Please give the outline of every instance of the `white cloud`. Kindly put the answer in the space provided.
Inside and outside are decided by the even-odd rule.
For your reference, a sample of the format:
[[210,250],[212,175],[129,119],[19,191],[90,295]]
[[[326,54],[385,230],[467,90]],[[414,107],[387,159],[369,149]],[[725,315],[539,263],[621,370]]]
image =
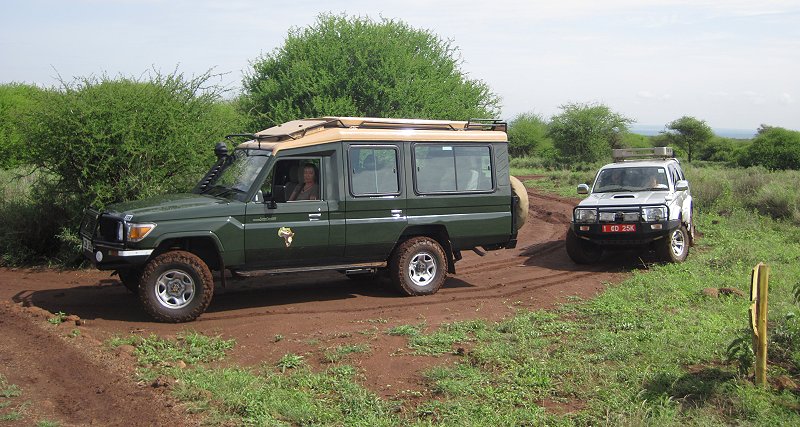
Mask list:
[[780,102],[784,104],[789,105],[794,104],[794,99],[791,94],[787,93],[782,93],[780,96]]

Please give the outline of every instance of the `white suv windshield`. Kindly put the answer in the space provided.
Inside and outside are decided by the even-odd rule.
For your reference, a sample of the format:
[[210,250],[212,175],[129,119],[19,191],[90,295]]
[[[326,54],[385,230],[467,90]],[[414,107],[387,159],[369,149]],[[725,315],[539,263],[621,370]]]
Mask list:
[[651,166],[653,167],[635,167],[613,168],[604,169],[599,173],[594,185],[593,193],[632,191],[643,191],[668,190],[668,181],[665,167]]

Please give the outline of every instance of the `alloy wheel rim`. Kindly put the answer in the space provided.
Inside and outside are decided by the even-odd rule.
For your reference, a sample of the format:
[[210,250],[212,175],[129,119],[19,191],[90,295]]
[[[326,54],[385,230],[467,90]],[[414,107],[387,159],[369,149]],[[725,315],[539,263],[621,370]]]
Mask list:
[[168,309],[179,309],[184,307],[191,303],[195,295],[195,283],[191,276],[182,270],[168,270],[160,275],[156,282],[155,293],[159,304]]
[[421,252],[414,255],[408,265],[408,275],[410,279],[415,285],[423,287],[431,284],[436,274],[437,270],[435,259],[433,255],[427,252]]
[[671,239],[671,248],[673,253],[676,257],[680,257],[683,253],[685,246],[685,242],[684,235],[679,228],[673,232]]

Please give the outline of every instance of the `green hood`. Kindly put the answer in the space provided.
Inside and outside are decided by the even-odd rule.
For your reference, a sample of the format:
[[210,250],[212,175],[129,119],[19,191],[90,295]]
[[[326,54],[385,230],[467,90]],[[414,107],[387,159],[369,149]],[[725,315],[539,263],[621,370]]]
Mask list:
[[110,206],[109,210],[124,216],[133,215],[128,221],[133,222],[154,222],[179,219],[188,219],[218,216],[221,207],[240,202],[206,195],[185,193],[162,195],[140,200],[120,203]]

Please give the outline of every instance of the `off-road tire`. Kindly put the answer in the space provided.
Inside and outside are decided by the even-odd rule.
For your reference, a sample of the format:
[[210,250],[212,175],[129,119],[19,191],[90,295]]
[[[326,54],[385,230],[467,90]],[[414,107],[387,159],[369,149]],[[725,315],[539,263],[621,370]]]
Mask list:
[[[143,272],[140,287],[139,297],[144,309],[157,321],[176,323],[192,321],[205,311],[211,301],[214,290],[214,284],[211,272],[206,264],[198,257],[191,253],[177,250],[164,253],[156,257],[147,263]],[[192,283],[193,289],[190,299],[181,294],[178,298],[186,298],[185,305],[178,307],[169,306],[182,304],[179,300],[171,304],[167,299],[165,283],[170,280],[177,280],[182,283]]]
[[393,284],[404,294],[410,296],[435,294],[445,281],[447,264],[445,254],[441,246],[433,239],[426,237],[414,237],[402,243],[395,251],[390,262],[390,273]]
[[577,264],[592,264],[598,262],[602,256],[603,252],[602,247],[578,237],[572,229],[567,230],[566,243],[566,250],[569,257]]
[[672,231],[664,238],[658,241],[656,249],[659,258],[665,262],[674,263],[679,263],[684,261],[688,254],[690,243],[688,233],[684,225],[681,226]]
[[142,274],[142,268],[132,268],[130,269],[117,270],[117,274],[120,281],[128,291],[138,296],[139,289],[139,285],[141,280]]
[[510,182],[513,195],[515,195],[521,200],[513,213],[518,231],[526,223],[529,207],[529,200],[527,190],[521,181],[514,176],[510,176]]

